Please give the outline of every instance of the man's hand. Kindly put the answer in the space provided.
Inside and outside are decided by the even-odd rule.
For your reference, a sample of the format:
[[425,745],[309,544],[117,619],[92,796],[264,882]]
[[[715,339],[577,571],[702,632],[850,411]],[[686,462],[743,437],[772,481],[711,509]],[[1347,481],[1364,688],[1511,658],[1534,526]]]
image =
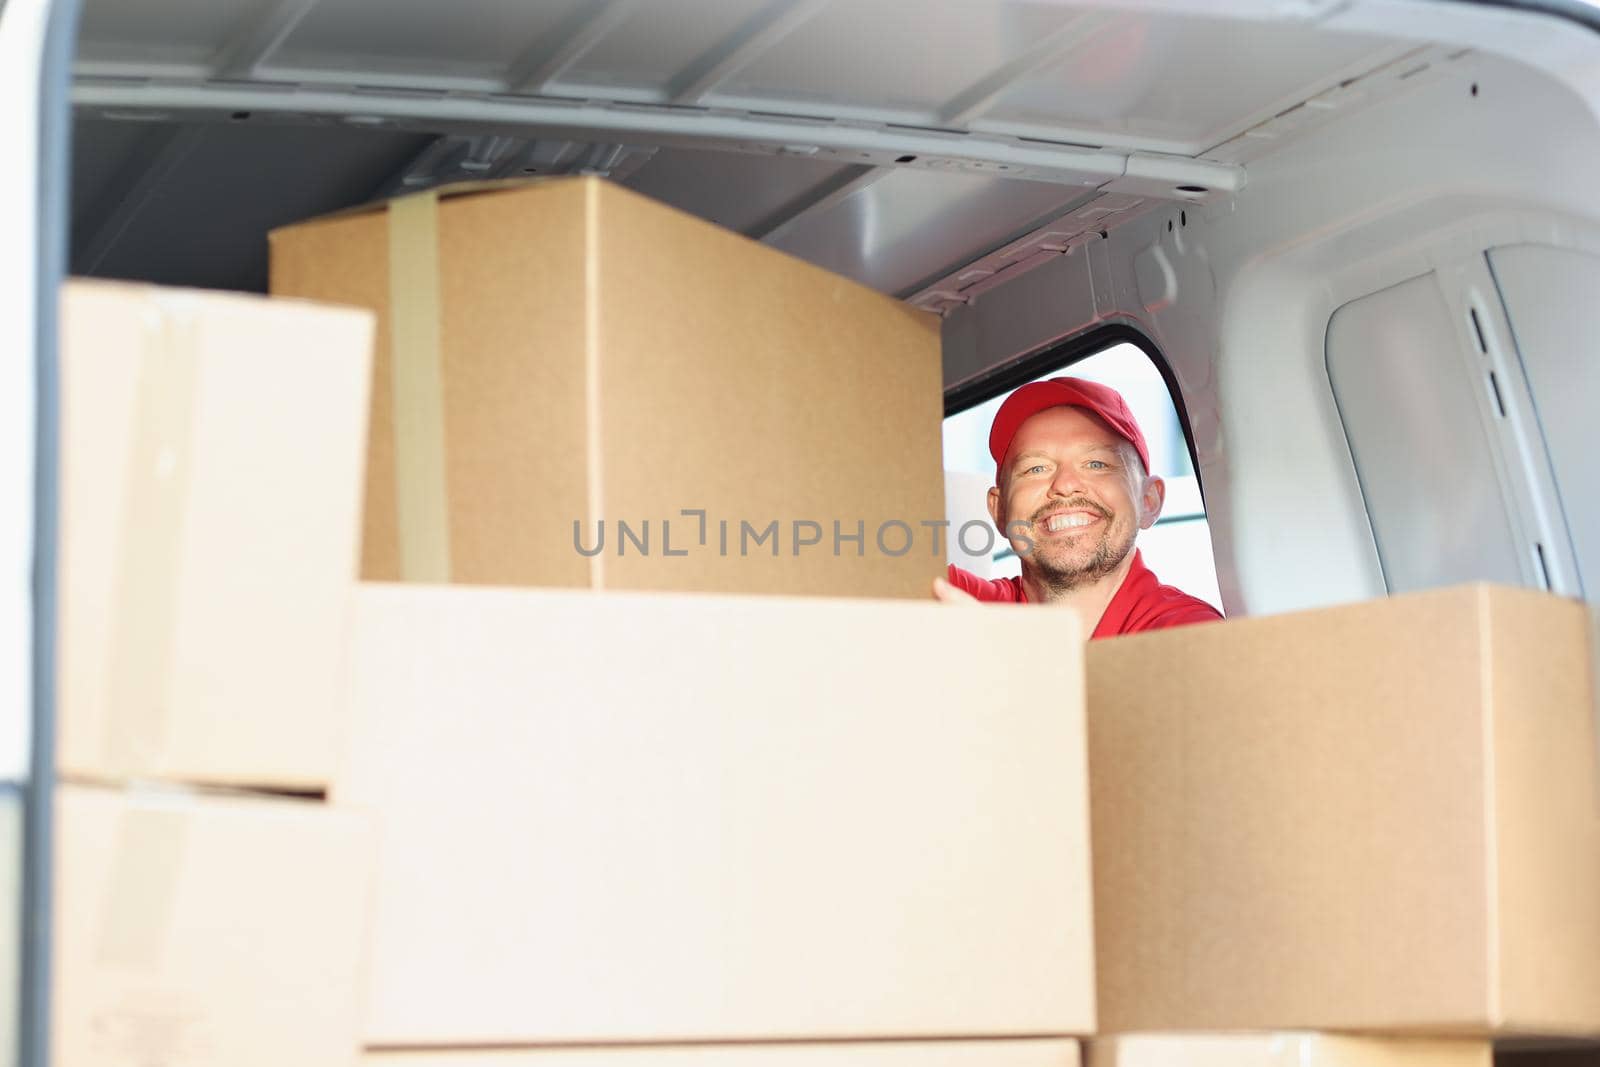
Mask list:
[[947,579],[940,577],[933,580],[933,593],[935,598],[943,603],[958,604],[976,604],[980,603],[976,598],[951,584]]

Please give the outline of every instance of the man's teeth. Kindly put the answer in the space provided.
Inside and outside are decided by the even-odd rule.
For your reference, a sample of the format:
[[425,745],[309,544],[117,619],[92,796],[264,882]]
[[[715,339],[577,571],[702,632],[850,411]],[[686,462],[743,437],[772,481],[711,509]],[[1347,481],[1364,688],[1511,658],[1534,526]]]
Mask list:
[[1074,513],[1070,514],[1059,514],[1048,518],[1047,528],[1050,532],[1054,532],[1069,528],[1087,526],[1092,522],[1092,516],[1082,513]]

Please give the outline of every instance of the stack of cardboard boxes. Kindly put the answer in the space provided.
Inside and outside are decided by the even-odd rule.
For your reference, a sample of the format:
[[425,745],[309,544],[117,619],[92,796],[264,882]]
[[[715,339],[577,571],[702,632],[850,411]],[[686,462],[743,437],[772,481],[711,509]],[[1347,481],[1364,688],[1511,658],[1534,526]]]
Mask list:
[[53,1046],[59,1064],[347,1063],[357,1039],[355,1015],[366,994],[368,917],[376,842],[367,816],[331,809],[322,799],[337,764],[344,723],[345,639],[355,566],[372,323],[367,313],[268,300],[76,282],[64,296],[60,674],[57,751]]
[[[336,363],[357,349],[363,317],[298,303],[78,285],[69,296],[68,367],[142,351],[121,423],[89,407],[106,401],[90,370],[68,382],[71,506],[64,572],[84,575],[64,631],[63,774],[112,784],[111,803],[179,810],[178,817],[83,830],[63,798],[57,1041],[62,1062],[477,1064],[759,1063],[1072,1067],[1094,1019],[1082,658],[1020,614],[962,618],[925,599],[943,562],[936,324],[892,301],[592,181],[448,198],[439,203],[314,222],[274,237],[274,286],[377,311],[370,445],[364,374]],[[1041,670],[1000,680],[954,668],[972,657],[1027,656]],[[308,999],[327,1023],[318,1046],[280,1044],[267,1031],[305,1037]],[[142,939],[137,989],[106,945]],[[376,582],[354,582],[362,452],[368,456],[360,571]],[[123,674],[146,681],[152,699],[125,706]],[[242,821],[260,811],[277,820],[258,832]]]
[[[367,584],[358,595],[350,694],[354,724],[334,802],[375,813],[382,837],[365,1042],[374,1049],[986,1037],[1089,1032],[1093,1022],[1081,659],[1061,657],[1027,685],[941,671],[964,654],[1050,656],[1051,642],[1014,617],[972,631],[925,599],[942,567],[938,323],[894,301],[593,179],[420,196],[273,234],[273,291],[367,305],[380,319],[362,575],[406,584]],[[1069,1043],[989,1047],[990,1062],[1058,1062]],[[851,1045],[808,1063],[902,1054]],[[759,598],[663,596],[661,592],[792,594]]]
[[1102,643],[1088,649],[1064,614],[948,609],[925,599],[943,563],[938,330],[896,302],[593,180],[421,196],[275,233],[273,292],[367,308],[371,316],[295,302],[78,285],[68,296],[63,643],[57,1045],[61,1063],[366,1063],[371,1067],[1075,1067],[1081,1035],[1100,1067],[1484,1067],[1494,1035],[1600,1033],[1600,806],[1583,610],[1536,593],[1472,588],[1279,619],[1247,620]]

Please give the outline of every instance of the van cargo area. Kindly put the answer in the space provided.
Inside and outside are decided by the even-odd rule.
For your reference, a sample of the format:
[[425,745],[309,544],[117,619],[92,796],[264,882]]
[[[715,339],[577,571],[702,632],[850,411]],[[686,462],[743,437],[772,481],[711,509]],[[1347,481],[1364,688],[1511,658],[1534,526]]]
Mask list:
[[1584,489],[1600,380],[1583,342],[1600,334],[1592,293],[1600,280],[1593,191],[1600,168],[1592,27],[1546,14],[1424,0],[1208,5],[1169,1],[1098,5],[1004,0],[674,0],[673,4],[559,0],[442,5],[371,0],[91,0],[85,6],[74,65],[71,272],[180,285],[265,290],[268,230],[361,202],[470,179],[593,173],[942,316],[946,399],[952,407],[990,394],[1028,357],[1112,323],[1133,326],[1159,351],[1186,412],[1227,611],[1263,614],[1481,578],[1581,594],[1580,571],[1600,573],[1600,504]]
[[[1600,620],[1587,589],[1600,575],[1600,5],[1566,0],[0,0],[0,322],[0,790],[0,1067],[276,1067],[980,1067],[1535,1067],[1600,1065]],[[1017,442],[1043,416],[1099,442],[1080,468]],[[1049,474],[1018,533],[1016,482]]]

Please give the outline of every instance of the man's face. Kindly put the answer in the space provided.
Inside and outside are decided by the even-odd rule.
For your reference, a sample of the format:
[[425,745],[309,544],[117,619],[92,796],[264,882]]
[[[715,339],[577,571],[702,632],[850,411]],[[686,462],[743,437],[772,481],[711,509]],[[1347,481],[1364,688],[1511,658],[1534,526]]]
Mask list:
[[[1023,569],[1056,591],[1064,592],[1095,581],[1113,572],[1132,550],[1138,530],[1154,524],[1165,493],[1160,479],[1147,477],[1133,446],[1085,409],[1064,406],[1043,410],[1024,421],[1013,439],[1000,472],[1000,485],[989,492],[989,513],[1021,557]],[[1032,524],[1017,537],[1010,525],[1018,521]]]

